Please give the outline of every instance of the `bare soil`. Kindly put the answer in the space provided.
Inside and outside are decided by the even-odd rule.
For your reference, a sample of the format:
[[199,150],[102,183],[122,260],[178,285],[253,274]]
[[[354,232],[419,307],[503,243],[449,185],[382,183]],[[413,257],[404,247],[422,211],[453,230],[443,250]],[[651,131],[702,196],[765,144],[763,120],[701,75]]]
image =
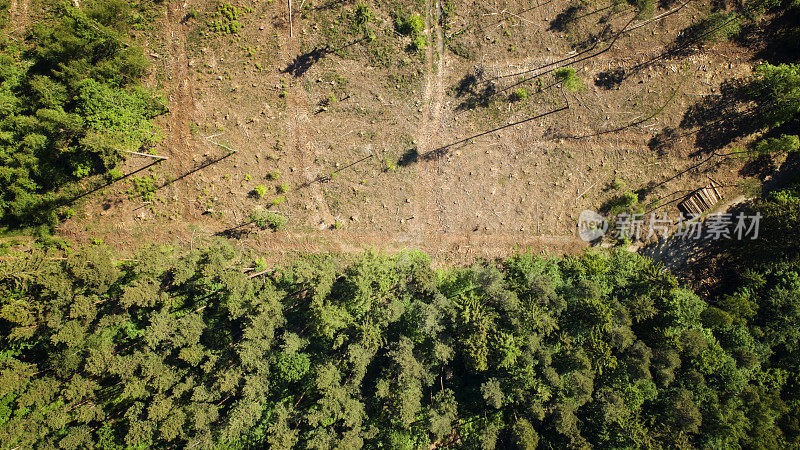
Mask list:
[[[576,235],[576,220],[582,209],[596,209],[613,194],[606,186],[617,178],[634,190],[656,184],[641,201],[648,202],[703,186],[709,175],[729,186],[727,195],[736,195],[742,161],[712,156],[696,145],[695,129],[679,127],[689,108],[700,100],[719,95],[722,82],[748,74],[753,64],[752,51],[730,43],[716,43],[699,49],[666,54],[683,30],[711,8],[698,0],[656,10],[655,17],[676,10],[656,20],[636,19],[630,6],[615,8],[604,2],[585,4],[565,26],[562,19],[573,3],[557,0],[540,4],[531,1],[421,2],[368,2],[375,16],[369,25],[376,37],[370,42],[346,30],[353,5],[342,1],[295,1],[291,38],[286,2],[237,2],[242,28],[238,35],[210,35],[206,23],[217,3],[204,1],[166,2],[161,20],[137,34],[152,62],[147,84],[163,94],[171,113],[159,119],[164,133],[156,152],[170,159],[140,173],[155,174],[159,188],[149,203],[133,192],[127,179],[91,196],[80,206],[80,214],[60,227],[60,235],[76,241],[95,239],[132,251],[147,242],[192,244],[218,235],[280,259],[299,252],[423,249],[438,263],[500,257],[522,249],[560,254],[579,251],[587,246]],[[405,50],[411,39],[393,31],[394,10],[416,11],[424,17],[427,45],[422,53]],[[290,219],[284,231],[255,230],[247,216],[256,207],[279,211]],[[552,69],[574,67],[585,89],[570,93],[555,82]],[[651,139],[671,127],[680,132],[656,150]],[[129,157],[125,165],[126,174],[151,163],[147,158]],[[615,69],[626,72],[620,84],[603,82]],[[258,184],[275,193],[260,199],[251,194]],[[512,101],[512,94],[523,86],[530,95],[523,101]],[[721,154],[742,144],[738,139],[714,150]],[[205,13],[196,19],[188,16],[191,8]],[[268,200],[281,197],[284,202],[270,206]]]

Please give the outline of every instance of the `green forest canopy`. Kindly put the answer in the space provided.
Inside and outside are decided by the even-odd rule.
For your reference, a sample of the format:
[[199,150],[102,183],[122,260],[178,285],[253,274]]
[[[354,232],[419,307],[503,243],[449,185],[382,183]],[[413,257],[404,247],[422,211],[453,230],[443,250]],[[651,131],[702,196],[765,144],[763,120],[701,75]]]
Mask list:
[[41,224],[56,225],[58,208],[70,197],[62,189],[90,175],[104,174],[118,163],[124,150],[145,151],[158,140],[158,132],[151,119],[167,110],[150,92],[136,85],[147,65],[141,49],[128,44],[121,33],[127,26],[123,9],[110,8],[127,4],[112,0],[92,3],[85,11],[65,4],[56,6],[51,13],[54,17],[34,26],[26,45],[9,40],[0,43],[0,224],[12,227]]
[[521,255],[493,264],[433,271],[425,254],[410,252],[391,257],[369,253],[344,266],[329,257],[312,257],[251,279],[242,270],[243,261],[227,246],[214,246],[176,258],[170,247],[144,250],[135,262],[113,263],[114,254],[100,245],[75,251],[64,261],[33,255],[0,262],[0,337],[0,441],[5,448],[61,447],[132,448],[166,447],[229,448],[417,448],[434,444],[473,448],[643,447],[783,448],[799,444],[800,264],[786,264],[770,268],[712,307],[649,260],[627,252],[595,253],[561,259]]

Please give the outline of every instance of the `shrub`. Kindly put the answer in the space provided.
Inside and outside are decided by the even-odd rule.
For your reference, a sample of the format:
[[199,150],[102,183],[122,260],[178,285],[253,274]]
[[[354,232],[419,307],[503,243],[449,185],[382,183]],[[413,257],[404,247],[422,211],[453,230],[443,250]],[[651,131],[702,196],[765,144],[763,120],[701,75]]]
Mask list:
[[277,206],[281,204],[285,201],[285,197],[283,196],[277,196],[270,200],[269,205],[268,203],[269,207],[273,207]]
[[607,211],[612,215],[617,215],[623,213],[627,213],[632,214],[637,213],[641,213],[643,209],[641,204],[639,202],[640,200],[638,194],[630,190],[626,190],[626,191],[614,197],[605,203],[600,210]]
[[287,192],[289,188],[289,187],[287,183],[282,183],[276,187],[276,190],[278,194],[283,194]]
[[269,180],[277,180],[279,179],[281,175],[281,171],[276,169],[268,173],[266,177]]
[[562,85],[566,89],[571,92],[581,91],[584,87],[583,83],[577,75],[575,69],[571,67],[565,67],[559,69],[555,71],[555,75],[556,81]]
[[257,271],[262,271],[268,268],[268,266],[267,261],[263,258],[255,258],[253,262],[254,270]]
[[261,229],[270,229],[277,231],[283,228],[288,221],[286,217],[280,214],[261,210],[255,210],[251,212],[249,216],[252,222]]
[[364,37],[371,41],[373,37],[369,31],[368,25],[374,18],[374,13],[370,10],[368,5],[363,2],[359,2],[356,6],[351,26],[354,33],[363,33]]
[[112,169],[111,169],[107,172],[106,177],[109,182],[118,180],[124,177],[124,174],[120,169],[114,168]]
[[741,18],[737,13],[728,13],[720,12],[711,15],[690,28],[686,34],[687,38],[694,39],[700,42],[713,42],[727,40],[740,32]]
[[525,88],[519,88],[513,92],[510,99],[515,102],[527,100],[529,96],[528,90]]
[[409,50],[416,52],[422,51],[426,47],[428,43],[427,39],[424,35],[420,35],[415,37],[412,42],[409,46]]
[[236,7],[228,3],[221,3],[217,5],[217,10],[214,15],[216,17],[208,22],[209,29],[212,33],[220,35],[236,34],[241,30],[241,25],[237,19],[239,15],[239,9]]
[[395,18],[395,30],[402,35],[406,36],[415,37],[421,34],[425,27],[424,19],[417,13],[405,16],[397,15]]
[[795,152],[800,148],[800,138],[796,135],[785,135],[785,134],[775,138],[769,138],[761,140],[755,146],[757,152],[762,155],[769,154],[781,154]]
[[152,201],[154,197],[154,193],[157,189],[156,184],[156,178],[155,174],[150,176],[136,177],[131,179],[132,187],[128,192],[130,195],[134,196],[138,195],[141,196],[142,200],[146,202]]
[[268,190],[266,186],[264,185],[258,185],[254,188],[253,192],[256,197],[260,199],[266,197],[267,193],[268,195]]

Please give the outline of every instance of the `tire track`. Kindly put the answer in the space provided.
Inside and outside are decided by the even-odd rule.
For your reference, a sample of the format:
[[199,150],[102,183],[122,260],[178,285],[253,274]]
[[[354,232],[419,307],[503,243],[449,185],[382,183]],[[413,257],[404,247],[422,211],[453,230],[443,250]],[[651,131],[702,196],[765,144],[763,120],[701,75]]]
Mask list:
[[[431,44],[425,47],[425,81],[423,93],[423,110],[419,132],[416,139],[419,153],[424,154],[436,148],[440,138],[442,111],[444,96],[444,70],[445,70],[443,33],[440,25],[442,10],[438,1],[431,5],[432,0],[426,0],[426,33]],[[443,225],[436,204],[439,165],[438,161],[420,161],[417,165],[417,173],[415,185],[414,219],[410,223],[409,230],[417,246],[422,246],[426,240],[426,235],[432,222],[436,221],[439,228]]]

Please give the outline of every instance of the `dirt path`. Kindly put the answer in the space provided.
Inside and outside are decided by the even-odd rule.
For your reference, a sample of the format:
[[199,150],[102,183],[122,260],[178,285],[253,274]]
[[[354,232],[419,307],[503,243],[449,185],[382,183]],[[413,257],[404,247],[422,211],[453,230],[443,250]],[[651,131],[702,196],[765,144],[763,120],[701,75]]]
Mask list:
[[[170,158],[163,169],[165,173],[180,174],[185,173],[195,167],[195,158],[198,151],[195,139],[191,136],[190,129],[196,109],[193,80],[189,72],[189,61],[187,53],[187,30],[181,21],[185,14],[182,2],[175,1],[167,5],[164,20],[164,39],[166,43],[167,53],[158,64],[164,64],[169,91],[168,100],[169,113],[166,125],[165,148]],[[197,180],[191,177],[175,183],[172,188],[178,190],[176,194],[183,198],[193,198],[191,194],[197,187]],[[184,202],[184,214],[188,217],[194,217],[196,212],[190,202]]]
[[168,47],[168,55],[165,56],[168,74],[172,76],[173,88],[169,97],[170,115],[170,135],[173,140],[170,152],[176,157],[181,160],[192,155],[193,147],[187,144],[191,139],[189,127],[195,107],[193,95],[193,83],[188,70],[188,59],[186,45],[186,33],[180,22],[184,14],[180,2],[174,2],[167,6],[165,37]]
[[[416,140],[419,154],[424,154],[440,146],[440,137],[443,103],[445,94],[444,81],[446,67],[443,32],[440,25],[441,15],[441,4],[436,0],[426,0],[426,19],[428,40],[431,44],[426,47],[425,64],[425,81],[423,95],[423,111],[419,131]],[[421,161],[417,166],[417,176],[415,187],[414,219],[410,223],[409,230],[417,245],[422,245],[426,237],[426,232],[441,228],[439,211],[437,206],[438,192],[437,180],[439,169],[439,161]]]

